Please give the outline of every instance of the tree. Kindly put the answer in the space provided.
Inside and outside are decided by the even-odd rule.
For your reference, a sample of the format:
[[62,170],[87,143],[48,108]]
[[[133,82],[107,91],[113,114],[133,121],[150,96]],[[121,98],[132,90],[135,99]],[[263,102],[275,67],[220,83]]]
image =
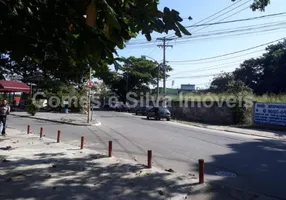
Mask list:
[[114,63],[114,57],[117,53],[116,48],[123,49],[126,42],[140,33],[146,36],[147,40],[151,40],[151,33],[154,31],[160,33],[167,33],[171,30],[175,31],[176,35],[180,37],[184,34],[191,35],[181,24],[182,20],[177,11],[164,8],[162,12],[158,10],[158,6],[159,0],[48,0],[21,0],[17,1],[11,0],[4,1],[0,0],[0,54],[8,55],[11,63],[16,63],[15,67],[22,66],[27,58],[41,71],[51,77],[65,81],[73,81],[78,80],[77,74],[88,73],[88,64],[96,70],[102,66],[102,62],[107,62],[109,65]]
[[250,59],[241,64],[240,68],[236,69],[234,72],[235,79],[243,81],[247,86],[253,89],[256,94],[275,93],[275,94],[282,93],[286,93],[286,83],[285,79],[286,73],[285,68],[286,70],[286,40],[273,45],[268,46],[266,49],[267,52],[263,54],[260,58],[254,59]]
[[245,86],[252,89],[255,94],[261,95],[267,93],[276,93],[274,94],[282,93],[286,93],[286,83],[285,79],[286,75],[286,40],[285,40],[276,44],[266,47],[266,51],[263,55],[258,58],[246,60],[232,73],[228,73],[222,74],[218,76],[213,80],[211,84],[211,88],[213,91],[220,92],[226,91],[229,83],[233,81],[240,81],[245,84]]
[[256,92],[258,92],[260,89],[260,81],[262,77],[263,73],[263,68],[261,64],[261,59],[257,58],[258,59],[250,59],[243,62],[240,66],[241,67],[237,69],[233,72],[234,78],[234,79],[239,80],[246,84],[247,86],[251,88]]
[[[252,0],[254,1],[252,5],[251,4],[251,9],[254,11],[258,10],[263,11],[265,11],[265,7],[269,5],[270,4],[270,0]],[[233,2],[238,0],[232,0]]]
[[227,91],[227,87],[231,81],[235,80],[234,79],[233,75],[230,73],[223,73],[218,75],[213,79],[213,80],[210,85],[210,91],[219,93],[223,93],[223,92]]
[[[158,69],[158,63],[142,58],[128,57],[130,58],[120,58],[120,63],[123,63],[118,68],[118,72],[110,72],[107,76],[106,73],[98,76],[102,77],[103,81],[107,84],[114,93],[118,95],[121,101],[126,102],[127,94],[130,92],[135,92],[137,95],[141,92],[146,92],[150,91],[149,85],[157,85]],[[163,73],[161,69],[159,76],[159,78],[163,78]],[[172,70],[169,65],[166,70],[167,72]]]

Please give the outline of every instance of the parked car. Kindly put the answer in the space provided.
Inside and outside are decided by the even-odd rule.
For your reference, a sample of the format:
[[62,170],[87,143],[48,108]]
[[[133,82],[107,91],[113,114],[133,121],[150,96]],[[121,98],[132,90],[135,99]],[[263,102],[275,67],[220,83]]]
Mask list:
[[102,107],[103,110],[112,110],[112,107],[108,104],[104,104]]
[[126,104],[120,104],[116,106],[115,109],[116,111],[121,112],[129,112],[130,110],[130,106]]
[[168,108],[162,107],[153,107],[155,108],[151,108],[148,112],[147,117],[148,121],[150,118],[153,118],[157,120],[166,119],[168,120],[166,121],[170,121],[171,119],[171,114]]
[[144,106],[142,107],[138,107],[135,112],[136,115],[140,115],[147,116],[148,111],[153,108],[149,106]]

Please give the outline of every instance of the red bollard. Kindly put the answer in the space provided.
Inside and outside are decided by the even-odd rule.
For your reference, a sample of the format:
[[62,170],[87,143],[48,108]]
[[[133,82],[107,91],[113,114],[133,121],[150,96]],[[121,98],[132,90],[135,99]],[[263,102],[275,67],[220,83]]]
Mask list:
[[43,128],[41,126],[40,131],[40,138],[44,137],[43,136]]
[[203,184],[204,182],[204,161],[205,160],[201,159],[199,161],[199,184]]
[[147,166],[148,168],[152,168],[152,151],[150,150],[148,150],[148,161]]
[[30,134],[30,125],[28,125],[27,128],[27,134]]
[[112,157],[112,141],[109,141],[109,146],[108,153],[108,157]]
[[79,148],[83,149],[84,145],[84,136],[82,136],[81,139],[81,147]]
[[62,131],[58,130],[57,141],[57,143],[60,143],[61,132]]

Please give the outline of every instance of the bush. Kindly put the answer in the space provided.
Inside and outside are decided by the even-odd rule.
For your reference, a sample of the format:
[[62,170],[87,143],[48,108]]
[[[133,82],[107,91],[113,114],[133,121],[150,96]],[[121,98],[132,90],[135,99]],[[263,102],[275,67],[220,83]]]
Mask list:
[[27,106],[27,113],[33,116],[35,116],[35,115],[39,110],[39,109],[34,103],[32,100],[29,100]]

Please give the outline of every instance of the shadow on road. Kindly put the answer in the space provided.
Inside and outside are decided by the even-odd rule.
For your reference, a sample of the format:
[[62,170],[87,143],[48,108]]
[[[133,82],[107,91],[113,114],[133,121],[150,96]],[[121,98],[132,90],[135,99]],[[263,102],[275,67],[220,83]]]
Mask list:
[[[170,173],[157,173],[143,174],[142,171],[144,167],[140,165],[121,163],[108,163],[104,166],[95,160],[105,159],[104,156],[96,154],[87,156],[80,158],[66,158],[64,154],[48,153],[36,154],[37,159],[23,159],[0,164],[0,170],[7,173],[1,173],[1,183],[0,185],[1,199],[31,199],[48,199],[52,200],[73,199],[102,199],[106,200],[117,199],[161,200],[171,198],[177,195],[182,195],[187,193],[192,184],[177,184],[181,180],[169,179]],[[49,165],[44,168],[43,165]]]
[[[231,144],[227,146],[232,149],[232,153],[223,155],[216,155],[212,156],[212,162],[205,162],[205,174],[213,176],[219,172],[220,176],[223,175],[221,180],[211,180],[208,182],[216,186],[224,186],[226,190],[230,185],[230,188],[238,188],[244,191],[250,191],[255,193],[267,195],[278,198],[286,199],[285,183],[286,177],[285,169],[286,167],[286,147],[285,142],[277,140],[270,141],[261,139],[254,142],[247,142],[236,144]],[[255,194],[246,193],[235,190],[229,189],[228,194],[235,196],[234,199],[247,199],[258,198]],[[220,199],[219,193],[214,192],[211,200],[215,200]],[[195,191],[191,192],[192,197],[197,194],[196,192],[200,193],[203,191]],[[198,172],[198,165],[191,165],[192,169],[196,168]],[[212,192],[207,190],[206,192]],[[231,170],[235,169],[235,171]]]

